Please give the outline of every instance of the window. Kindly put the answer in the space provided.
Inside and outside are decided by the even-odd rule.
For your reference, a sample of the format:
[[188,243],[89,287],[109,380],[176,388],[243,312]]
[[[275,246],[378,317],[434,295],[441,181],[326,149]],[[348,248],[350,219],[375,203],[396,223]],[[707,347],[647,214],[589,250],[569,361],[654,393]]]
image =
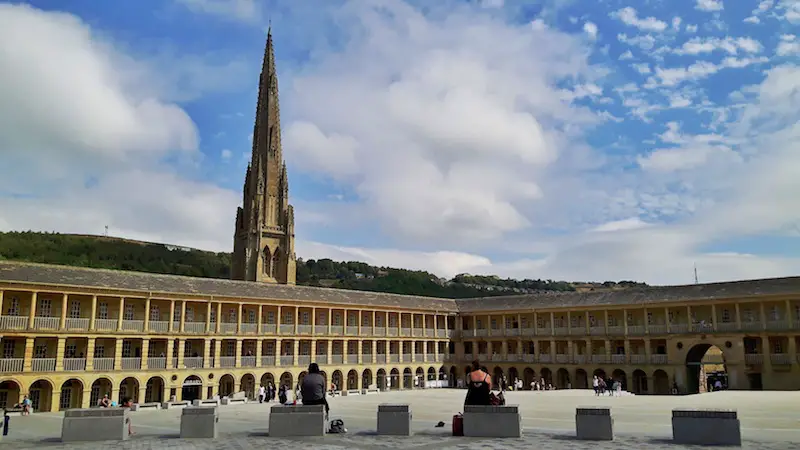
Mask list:
[[275,323],[275,312],[271,311],[268,311],[267,314],[267,324],[274,325]]
[[536,321],[537,327],[538,328],[543,328],[545,327],[543,319],[541,317],[537,317]]
[[69,313],[68,317],[74,319],[79,319],[81,316],[81,305],[80,301],[77,300],[73,300],[70,302]]
[[153,321],[159,321],[160,317],[160,313],[158,305],[152,305],[150,311],[150,320]]
[[9,300],[8,305],[7,311],[7,315],[12,316],[19,316],[19,299],[16,297],[11,296]]
[[389,326],[393,327],[397,327],[397,316],[395,315],[389,315]]
[[38,299],[37,317],[51,317],[52,311],[52,301],[49,299]]
[[607,325],[610,326],[616,326],[618,322],[617,321],[616,317],[610,316],[609,316],[607,321]]
[[795,306],[795,318],[796,320],[800,320],[800,304],[796,305]]
[[270,356],[274,355],[274,350],[275,346],[274,342],[270,342],[266,343],[266,355]]
[[381,327],[383,327],[384,326],[383,321],[383,317],[381,316],[376,316],[376,326]]
[[15,341],[7,339],[3,341],[3,358],[9,359],[10,358],[14,358],[15,356]]
[[98,306],[97,317],[99,319],[104,320],[109,318],[108,309],[108,303],[103,301],[101,301]]
[[180,322],[181,318],[181,309],[177,303],[176,303],[173,309],[173,319],[172,317],[173,322]]
[[294,324],[294,313],[292,312],[286,312],[284,316],[284,320],[283,323],[286,324]]
[[652,312],[647,312],[647,324],[650,325],[653,323],[653,317]]
[[348,315],[348,326],[354,327],[357,326],[357,319],[356,315],[352,314]]
[[362,326],[368,326],[370,325],[370,321],[368,316],[364,314],[362,314]]
[[65,345],[64,357],[67,358],[76,358],[77,356],[77,346],[74,344],[69,344]]
[[47,348],[46,344],[39,344],[35,346],[34,353],[34,358],[46,358],[47,356]]
[[627,325],[631,326],[634,325],[634,321],[633,314],[629,313],[627,315],[626,321]]
[[496,330],[498,329],[498,324],[496,319],[491,319],[491,329]]
[[505,320],[505,326],[508,330],[509,329],[513,327],[513,325],[512,321],[510,317],[507,317]]
[[781,341],[774,341],[772,344],[773,349],[772,353],[775,354],[780,354],[784,353],[784,351],[783,346]]
[[730,313],[729,309],[725,308],[724,310],[723,308],[721,315],[722,321],[723,323],[727,323],[731,321]]
[[95,346],[94,354],[94,358],[104,358],[104,345],[100,344]]
[[309,325],[310,323],[310,313],[306,311],[301,314],[301,323],[304,325]]
[[194,322],[195,318],[194,311],[193,307],[187,305],[186,309],[185,314],[186,312],[185,322]]
[[780,314],[779,310],[777,306],[772,306],[770,313],[771,313],[771,318],[773,321],[777,321],[780,320]]
[[340,313],[335,313],[334,316],[334,323],[332,323],[336,326],[341,326],[342,324],[342,318]]
[[235,354],[236,346],[235,348],[236,343],[235,341],[229,340],[226,344],[227,355],[230,356],[235,356]]
[[324,312],[320,312],[318,315],[318,323],[321,325],[327,325],[327,314]]
[[589,315],[589,320],[591,328],[592,327],[596,326],[596,320],[594,316],[595,315]]
[[210,322],[215,323],[217,322],[216,312],[216,308],[214,308],[212,307],[210,314]]
[[754,315],[753,310],[749,308],[745,308],[743,312],[744,313],[743,315],[745,322],[754,322]]
[[573,327],[577,327],[578,325],[578,317],[574,316],[571,316],[570,319],[570,326]]
[[248,323],[253,324],[254,324],[257,322],[256,317],[256,311],[252,310],[248,310]]
[[132,346],[130,341],[123,341],[122,350],[122,356],[123,358],[127,358],[131,357],[132,350]]
[[192,354],[192,342],[187,340],[184,345],[184,356],[186,357],[190,357]]
[[229,323],[236,323],[237,321],[237,313],[235,309],[231,308],[230,310],[229,308],[228,318],[229,316]]
[[670,324],[672,324],[674,321],[674,313],[670,311],[668,314],[668,319]]
[[134,320],[134,306],[129,304],[125,304],[124,316],[124,320]]
[[482,329],[482,320],[480,319],[476,319],[476,328],[478,329]]

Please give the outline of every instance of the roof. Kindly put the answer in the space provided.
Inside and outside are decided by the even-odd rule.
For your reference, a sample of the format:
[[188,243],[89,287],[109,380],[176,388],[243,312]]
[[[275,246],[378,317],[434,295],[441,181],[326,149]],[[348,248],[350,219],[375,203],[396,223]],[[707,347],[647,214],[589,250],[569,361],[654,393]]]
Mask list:
[[582,308],[669,303],[692,301],[707,301],[721,299],[743,298],[768,295],[800,295],[800,277],[779,278],[674,286],[643,287],[593,292],[574,292],[533,294],[465,299],[455,299],[460,312],[470,312],[510,310],[569,308]]
[[32,284],[40,284],[125,291],[166,294],[251,298],[306,303],[329,303],[343,305],[412,309],[443,312],[458,312],[454,300],[428,297],[316,287],[259,283],[253,282],[124,271],[6,261],[0,261],[0,282],[12,282]]

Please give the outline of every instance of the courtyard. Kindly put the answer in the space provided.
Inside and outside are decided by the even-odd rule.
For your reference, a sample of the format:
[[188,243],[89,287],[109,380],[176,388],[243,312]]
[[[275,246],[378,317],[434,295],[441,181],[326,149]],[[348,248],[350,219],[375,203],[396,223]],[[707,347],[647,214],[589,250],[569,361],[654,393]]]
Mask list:
[[[520,439],[483,439],[455,438],[450,436],[450,425],[453,414],[460,412],[465,391],[450,388],[391,392],[374,395],[339,397],[331,399],[331,417],[343,419],[348,432],[342,435],[329,435],[323,438],[282,439],[268,438],[268,418],[271,405],[254,403],[219,407],[219,436],[217,440],[178,440],[181,409],[131,412],[135,436],[117,447],[133,449],[166,448],[182,449],[229,448],[283,448],[310,444],[317,448],[414,448],[418,449],[479,448],[508,449],[530,448],[549,449],[574,448],[684,448],[671,443],[671,409],[680,407],[701,408],[729,408],[738,410],[745,448],[785,449],[800,448],[800,392],[765,392],[727,391],[689,396],[645,396],[595,397],[591,391],[579,390],[506,392],[507,403],[520,405],[525,435]],[[60,440],[62,413],[42,413],[29,417],[12,417],[10,436],[4,437],[4,444],[14,440],[14,448],[32,448],[36,447],[74,449],[106,448],[108,443],[62,444]],[[574,413],[577,406],[611,406],[617,438],[613,443],[593,443],[574,440]],[[406,403],[412,406],[414,435],[410,437],[375,437],[377,405],[382,403]],[[438,421],[446,422],[445,428],[434,428]]]

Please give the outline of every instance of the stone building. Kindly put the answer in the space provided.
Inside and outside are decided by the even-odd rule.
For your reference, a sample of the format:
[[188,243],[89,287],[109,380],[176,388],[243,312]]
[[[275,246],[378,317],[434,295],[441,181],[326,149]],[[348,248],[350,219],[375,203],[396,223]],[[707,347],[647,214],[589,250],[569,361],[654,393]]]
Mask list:
[[140,402],[203,398],[243,391],[252,396],[260,383],[298,384],[310,362],[318,362],[330,382],[345,390],[455,386],[476,358],[497,378],[522,379],[526,388],[535,379],[563,388],[587,389],[594,374],[619,380],[627,390],[642,394],[668,394],[674,382],[682,393],[700,392],[708,367],[725,370],[730,389],[800,389],[800,277],[698,285],[522,295],[456,300],[295,286],[293,210],[288,202],[288,181],[282,159],[277,88],[271,35],[265,53],[254,132],[253,157],[245,181],[243,207],[237,211],[233,272],[235,281],[0,261],[0,405],[13,405],[29,394],[37,412],[92,406],[106,393],[116,400],[128,397]]

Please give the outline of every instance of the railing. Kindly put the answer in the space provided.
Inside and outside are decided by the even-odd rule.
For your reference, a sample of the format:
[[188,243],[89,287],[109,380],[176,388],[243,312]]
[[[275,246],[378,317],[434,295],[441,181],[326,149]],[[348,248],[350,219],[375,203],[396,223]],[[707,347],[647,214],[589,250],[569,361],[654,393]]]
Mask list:
[[315,325],[314,328],[314,334],[317,335],[326,335],[327,333],[327,325]]
[[560,363],[565,364],[569,362],[569,355],[565,354],[556,354],[555,357],[557,363]]
[[645,329],[644,325],[629,325],[628,328],[628,335],[631,335],[640,336],[645,334]]
[[523,361],[527,362],[531,362],[531,363],[536,361],[536,355],[534,354],[523,354]]
[[606,334],[605,327],[603,326],[591,326],[590,329],[590,335],[595,336],[605,335]]
[[586,333],[586,328],[583,326],[577,325],[570,328],[569,329],[569,334],[574,336],[578,336],[583,335]]
[[122,357],[121,360],[121,366],[122,370],[141,370],[141,358],[135,357]]
[[206,324],[203,322],[184,322],[184,332],[188,333],[201,334],[206,333]]
[[358,335],[358,327],[356,326],[347,326],[345,330],[345,334],[349,336],[354,336]]
[[701,333],[712,333],[714,330],[713,323],[709,322],[701,322],[699,323],[693,323],[690,328],[692,332]]
[[117,331],[118,322],[116,319],[95,319],[95,331]]
[[767,321],[766,325],[766,329],[775,331],[776,330],[787,330],[792,328],[791,320],[781,319],[783,320],[773,320]]
[[748,365],[762,365],[763,363],[763,354],[745,354],[745,363]]
[[402,362],[406,362],[407,363],[412,362],[412,354],[408,353],[404,353],[403,355],[402,353]]
[[633,364],[646,364],[647,358],[648,357],[644,354],[631,354],[630,357],[630,363]]
[[608,356],[604,354],[600,355],[592,355],[591,358],[592,363],[597,364],[607,364],[609,360]]
[[177,356],[172,358],[171,364],[170,368],[178,369],[179,367],[179,363],[178,365],[179,359]]
[[299,334],[306,335],[310,335],[312,332],[312,326],[307,324],[297,325],[297,333]]
[[244,367],[255,367],[256,365],[256,357],[254,356],[242,356],[241,359],[241,366]]
[[333,325],[329,328],[331,328],[331,335],[337,336],[341,336],[344,335],[344,326],[341,326]]
[[283,366],[289,366],[293,365],[294,361],[294,357],[291,355],[283,355],[281,356],[280,357],[280,364]]
[[411,332],[411,329],[407,327],[401,327],[400,330],[400,336],[406,337],[410,336]]
[[298,365],[304,367],[308,366],[311,362],[311,356],[309,355],[298,355],[297,362]]
[[66,318],[65,323],[65,328],[69,330],[80,330],[87,331],[89,330],[90,320],[89,318]]
[[388,329],[388,336],[391,337],[397,337],[399,333],[398,329],[394,327]]
[[238,324],[236,323],[231,323],[221,322],[220,325],[220,333],[223,334],[236,334],[237,332]]
[[122,330],[127,331],[142,332],[144,329],[144,320],[122,320]]
[[282,335],[289,335],[294,334],[295,327],[294,324],[281,324],[279,327],[279,333]]
[[261,327],[261,333],[264,334],[276,334],[277,327],[276,324],[262,324]]
[[223,368],[231,368],[235,367],[236,359],[236,357],[232,356],[223,356],[219,358],[220,360],[220,367]]
[[344,360],[344,356],[341,354],[332,354],[331,357],[331,364],[342,364]]
[[553,329],[553,331],[554,335],[559,336],[564,336],[569,334],[569,328],[567,327],[557,327]]
[[28,317],[18,316],[10,316],[6,315],[4,316],[0,316],[0,329],[11,330],[22,330],[27,328],[28,324]]
[[665,354],[654,354],[650,357],[652,365],[653,364],[667,364],[668,362],[668,356]]
[[625,354],[612,354],[611,356],[611,360],[612,364],[625,364],[627,359]]
[[2,358],[0,361],[0,373],[13,373],[22,372],[24,365],[24,358]]
[[184,368],[188,369],[203,368],[204,364],[203,363],[204,357],[184,357],[183,362]]
[[412,331],[412,336],[415,337],[422,337],[423,335],[423,330],[419,328],[413,328]]
[[666,334],[667,332],[667,326],[664,324],[651,324],[647,326],[648,330],[648,334],[653,335],[659,335]]
[[54,372],[56,368],[56,358],[33,358],[32,361],[32,372]]
[[580,354],[578,355],[574,355],[574,357],[573,357],[576,364],[585,364],[588,360],[587,355]]
[[424,360],[424,354],[420,353],[415,353],[414,356],[414,361],[419,362],[423,362]]
[[243,323],[239,326],[241,327],[240,331],[241,333],[250,334],[256,334],[258,330],[258,325],[255,323]]
[[181,327],[180,321],[178,320],[174,320],[172,323],[173,331],[177,332],[180,331]]
[[393,353],[394,354],[390,354],[390,361],[388,362],[394,363],[398,363],[400,362],[400,358],[399,354]]
[[736,322],[720,322],[716,323],[717,331],[723,332],[732,331],[737,331],[738,328]]
[[673,323],[669,325],[669,333],[674,334],[684,334],[689,332],[689,328],[690,328],[688,323]]
[[376,327],[378,328],[374,328],[373,333],[374,337],[375,336],[381,337],[386,335],[386,329],[383,327]]
[[361,356],[361,360],[362,364],[372,364],[372,353],[362,353]]
[[358,355],[354,354],[348,354],[346,357],[346,362],[349,364],[357,364],[358,362]]
[[60,326],[60,317],[34,317],[34,328],[37,329],[58,330]]
[[607,334],[611,336],[623,336],[625,332],[625,327],[623,326],[618,325],[614,325],[612,326],[608,326],[607,329]]
[[169,321],[149,321],[148,326],[149,330],[153,332],[161,333],[165,333],[169,332]]
[[379,364],[383,364],[387,362],[386,359],[386,354],[380,353],[376,355],[376,363]]
[[[507,360],[510,361],[519,361],[520,359],[520,355],[515,353],[509,353],[506,357]],[[437,362],[441,362],[441,359],[438,359],[443,355],[439,354],[437,358]]]
[[776,365],[792,365],[792,355],[788,354],[770,354],[770,360],[771,364]]
[[167,357],[148,357],[147,361],[148,369],[167,369],[166,365]]
[[261,356],[261,365],[262,367],[273,366],[275,365],[275,356]]
[[115,358],[111,357],[103,357],[99,358],[93,358],[93,371],[113,371],[115,368]]
[[758,331],[763,330],[764,327],[762,323],[757,321],[751,321],[747,322],[743,321],[742,323],[741,321],[740,331]]
[[86,358],[64,358],[63,363],[63,371],[86,371]]

